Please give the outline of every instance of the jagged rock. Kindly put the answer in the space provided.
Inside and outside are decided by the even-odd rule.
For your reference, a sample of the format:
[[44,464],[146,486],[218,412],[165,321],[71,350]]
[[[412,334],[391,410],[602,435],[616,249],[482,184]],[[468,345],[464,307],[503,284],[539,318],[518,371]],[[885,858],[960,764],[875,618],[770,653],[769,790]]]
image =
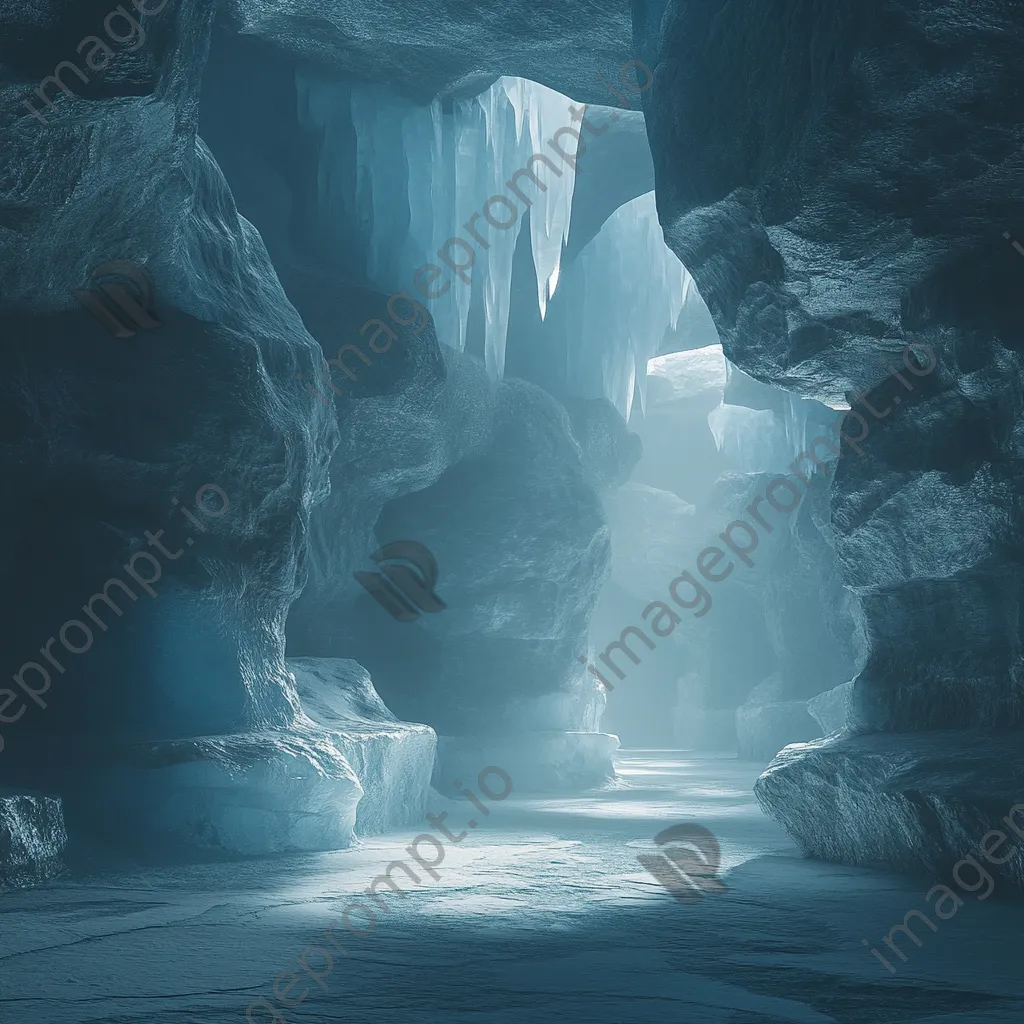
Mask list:
[[[304,390],[297,376],[314,373],[322,353],[287,300],[256,230],[238,214],[222,173],[197,134],[196,108],[214,5],[168,3],[145,21],[146,45],[115,47],[101,74],[61,72],[70,94],[49,85],[52,109],[35,98],[41,77],[69,56],[68,9],[47,1],[20,12],[5,60],[0,102],[5,169],[0,230],[0,332],[8,371],[0,381],[4,428],[0,473],[22,498],[0,511],[9,550],[0,561],[4,592],[19,595],[0,624],[0,650],[13,666],[43,662],[26,676],[45,696],[6,731],[0,778],[64,795],[81,809],[95,796],[109,810],[111,795],[79,787],[104,749],[150,741],[200,761],[166,773],[198,785],[198,763],[209,757],[211,781],[228,770],[213,738],[202,751],[190,738],[238,735],[292,724],[298,708],[284,668],[284,619],[300,587],[310,507],[327,492],[329,459],[338,437],[335,414]],[[117,259],[144,266],[153,284],[151,325],[120,338],[78,301],[76,290],[104,298],[90,271]],[[74,15],[82,35],[102,30],[104,12],[91,8]],[[83,607],[115,577],[129,585],[128,595],[115,587],[90,619]],[[306,754],[267,746],[267,773]],[[142,576],[156,577],[147,591],[125,573],[130,558]],[[40,653],[49,636],[56,649],[57,668]],[[45,114],[46,127],[22,104],[27,99]]]
[[64,870],[64,855],[67,839],[60,799],[3,788],[0,792],[0,889],[28,886],[58,875]]
[[355,826],[360,835],[369,835],[420,823],[425,813],[436,754],[436,735],[429,726],[399,721],[380,700],[365,669],[350,659],[290,659],[287,663],[295,678],[304,713],[326,731],[333,745],[341,752],[362,784],[363,794],[358,806]]
[[807,711],[817,722],[825,736],[840,733],[846,728],[847,708],[852,688],[852,682],[847,681],[810,699],[807,703]]
[[[977,857],[979,844],[990,830],[1002,830],[1013,841],[1024,837],[1024,765],[1016,732],[992,734],[976,730],[938,730],[911,734],[878,734],[841,739],[823,739],[788,747],[775,758],[755,784],[755,793],[763,810],[781,823],[808,856],[865,866],[921,872],[937,878],[947,876],[954,862],[971,851]],[[1024,856],[1017,854],[1000,867],[987,862],[984,867],[996,877],[1006,879],[1018,890],[1024,889]],[[1002,821],[1018,803],[1022,807],[1014,816],[1019,832]]]

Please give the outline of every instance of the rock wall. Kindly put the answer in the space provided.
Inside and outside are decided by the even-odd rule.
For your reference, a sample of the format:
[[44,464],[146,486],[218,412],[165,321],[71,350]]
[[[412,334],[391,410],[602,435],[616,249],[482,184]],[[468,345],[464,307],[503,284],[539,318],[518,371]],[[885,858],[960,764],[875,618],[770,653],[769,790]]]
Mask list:
[[[908,732],[946,728],[1011,729],[1021,726],[1020,523],[1021,324],[1019,298],[1024,262],[1007,239],[1019,237],[1024,223],[1023,15],[1019,7],[987,0],[742,3],[713,5],[672,0],[634,5],[639,54],[656,70],[645,104],[665,236],[696,279],[730,359],[756,378],[833,403],[847,398],[856,406],[843,427],[853,439],[835,476],[831,518],[844,581],[859,598],[864,665],[854,681],[849,708],[852,729],[892,733],[872,751],[898,765]],[[810,849],[858,860],[857,843],[814,844],[810,830],[821,826],[796,810],[810,756],[794,752],[758,787],[767,807]],[[829,783],[815,792],[841,809],[828,828],[858,832],[872,813],[895,828],[883,806],[891,794],[845,802]],[[911,840],[925,846],[931,825],[918,817]],[[858,770],[853,749],[837,772]],[[936,782],[925,773],[925,798]]]

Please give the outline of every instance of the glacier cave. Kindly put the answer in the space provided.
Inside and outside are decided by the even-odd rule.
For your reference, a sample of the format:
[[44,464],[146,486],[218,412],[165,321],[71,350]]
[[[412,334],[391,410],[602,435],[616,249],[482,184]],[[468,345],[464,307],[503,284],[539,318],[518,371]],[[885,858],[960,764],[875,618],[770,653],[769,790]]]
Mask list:
[[1024,879],[1024,763],[1015,743],[1024,722],[1024,550],[1015,454],[1024,443],[1024,197],[1024,8],[1010,0],[611,0],[525,6],[445,0],[0,0],[0,314],[9,355],[0,381],[5,681],[0,688],[0,1019],[35,1024],[430,1022],[648,1024],[1020,1024],[1024,991],[1014,960]]

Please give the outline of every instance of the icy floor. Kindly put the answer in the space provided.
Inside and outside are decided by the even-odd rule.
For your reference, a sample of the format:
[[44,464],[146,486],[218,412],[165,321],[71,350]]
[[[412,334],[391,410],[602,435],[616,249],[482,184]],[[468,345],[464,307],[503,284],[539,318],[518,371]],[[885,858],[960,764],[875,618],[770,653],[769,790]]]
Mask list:
[[[399,872],[409,896],[384,895],[389,905],[373,934],[357,939],[340,927],[340,913],[410,841],[414,832],[375,837],[355,851],[270,862],[146,872],[62,882],[0,897],[0,1021],[21,1024],[125,1024],[211,1024],[246,1021],[246,1007],[262,996],[272,1001],[274,977],[293,971],[298,955],[330,925],[351,956],[338,955],[325,992],[313,983],[303,1004],[283,1010],[279,1021],[399,1024],[466,1021],[475,1024],[767,1024],[773,1022],[1020,1024],[1024,1019],[1024,973],[1021,969],[1021,903],[972,898],[934,933],[921,924],[922,949],[902,939],[910,958],[893,977],[859,943],[865,935],[875,943],[912,908],[924,908],[929,879],[898,878],[801,860],[785,835],[759,812],[750,792],[759,767],[729,759],[647,751],[621,756],[622,788],[575,799],[507,799],[482,818],[469,803],[431,799],[431,810],[448,809],[452,832],[476,815],[481,826],[448,852],[435,880],[414,886]],[[657,831],[680,821],[700,822],[720,837],[727,892],[680,905],[635,861]],[[257,1008],[253,1021],[272,1019]]]

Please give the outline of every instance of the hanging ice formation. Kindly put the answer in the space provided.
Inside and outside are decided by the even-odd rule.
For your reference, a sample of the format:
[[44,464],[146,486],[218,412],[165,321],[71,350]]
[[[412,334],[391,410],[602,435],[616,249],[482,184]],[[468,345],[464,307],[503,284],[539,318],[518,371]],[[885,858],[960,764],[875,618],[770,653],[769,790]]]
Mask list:
[[[573,126],[568,97],[531,81],[503,77],[475,98],[450,100],[447,113],[438,99],[428,108],[416,108],[372,86],[351,88],[351,115],[357,141],[356,208],[370,241],[369,276],[379,288],[407,291],[430,308],[441,341],[460,350],[465,349],[471,303],[482,303],[487,367],[494,378],[503,376],[514,252],[527,208],[541,317],[558,284],[563,246],[568,237],[575,177],[576,138],[563,132],[557,141],[566,159],[548,144],[559,128]],[[444,294],[430,300],[414,288],[414,273],[426,263],[443,267],[444,273],[423,289]],[[531,203],[528,208],[506,184],[521,167],[532,171],[544,187],[540,188],[524,175],[516,183]],[[439,249],[465,268],[470,283],[442,263]],[[543,154],[551,163],[527,162],[533,154]]]
[[614,212],[567,271],[564,286],[574,313],[568,328],[568,374],[588,394],[607,397],[628,421],[636,387],[645,408],[647,362],[656,355],[667,330],[675,330],[687,300],[699,301],[692,279],[672,250],[665,243],[653,191],[629,201]]

